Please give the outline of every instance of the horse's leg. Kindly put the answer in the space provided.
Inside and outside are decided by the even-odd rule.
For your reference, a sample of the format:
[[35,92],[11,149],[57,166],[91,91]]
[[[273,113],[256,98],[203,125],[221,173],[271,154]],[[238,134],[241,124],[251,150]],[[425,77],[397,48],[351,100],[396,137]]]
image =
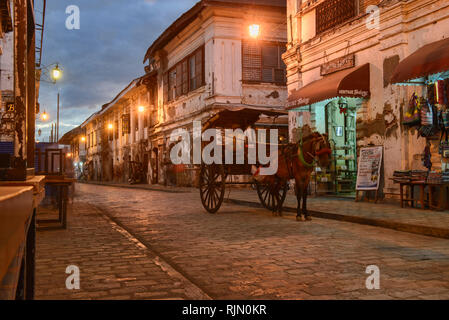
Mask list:
[[297,205],[297,213],[296,220],[299,221],[304,221],[304,217],[301,213],[301,199],[303,194],[302,185],[297,182],[296,183],[296,187]]
[[304,184],[303,191],[303,205],[302,212],[305,217],[305,218],[307,221],[311,221],[312,220],[311,216],[308,212],[307,207],[307,203],[308,189],[309,179],[307,178]]
[[278,214],[279,216],[281,215],[280,208],[280,202],[279,193],[280,187],[279,189],[280,182],[279,178],[278,180],[277,178],[273,188],[273,195],[274,199],[272,199],[276,202],[273,206],[273,215],[277,216]]
[[276,200],[278,205],[277,206],[278,214],[281,218],[282,216],[282,209],[281,196],[280,198],[279,194],[281,191],[281,189],[284,185],[283,181],[281,180],[280,179],[276,194]]

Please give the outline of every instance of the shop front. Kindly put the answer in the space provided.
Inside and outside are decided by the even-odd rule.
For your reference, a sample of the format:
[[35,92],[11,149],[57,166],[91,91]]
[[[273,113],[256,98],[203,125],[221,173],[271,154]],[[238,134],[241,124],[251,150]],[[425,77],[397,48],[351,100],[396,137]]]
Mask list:
[[315,194],[334,194],[354,196],[355,192],[357,176],[357,113],[362,107],[363,101],[370,98],[370,64],[365,64],[361,66],[349,68],[345,70],[334,72],[297,90],[293,91],[288,100],[287,109],[296,113],[295,133],[296,137],[307,134],[306,130],[317,131],[323,134],[328,134],[331,144],[333,161],[328,168],[316,167],[311,180],[311,192]]
[[[391,78],[391,84],[401,86],[412,86],[414,92],[410,94],[409,102],[401,123],[409,130],[418,130],[419,136],[426,139],[426,145],[422,155],[422,163],[426,170],[417,170],[413,168],[405,171],[397,170],[393,178],[396,183],[415,185],[419,184],[423,190],[428,185],[430,197],[434,196],[443,200],[448,198],[446,192],[449,185],[449,39],[444,39],[424,46],[400,62],[396,68]],[[446,204],[440,203],[440,207]]]

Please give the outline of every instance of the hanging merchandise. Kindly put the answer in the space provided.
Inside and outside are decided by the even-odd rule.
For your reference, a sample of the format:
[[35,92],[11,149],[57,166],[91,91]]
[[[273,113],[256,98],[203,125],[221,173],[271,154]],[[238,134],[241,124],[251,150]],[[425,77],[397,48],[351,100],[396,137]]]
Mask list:
[[437,103],[442,106],[443,105],[445,105],[446,96],[445,93],[445,82],[446,81],[440,80],[436,82],[436,86],[437,90],[436,89],[437,95]]
[[409,102],[408,110],[406,113],[404,117],[403,124],[409,126],[416,126],[420,124],[420,123],[419,100],[417,95],[416,94],[414,92]]
[[430,84],[428,85],[427,86],[427,100],[431,105],[435,105],[437,103],[436,98],[436,87],[434,84]]
[[421,111],[420,109],[421,115],[421,125],[424,126],[432,126],[433,124],[433,106],[427,101],[423,98],[421,98],[420,101]]
[[423,159],[422,157],[423,165],[423,166],[427,168],[430,171],[432,167],[431,156],[430,142],[427,142],[426,145],[424,152]]

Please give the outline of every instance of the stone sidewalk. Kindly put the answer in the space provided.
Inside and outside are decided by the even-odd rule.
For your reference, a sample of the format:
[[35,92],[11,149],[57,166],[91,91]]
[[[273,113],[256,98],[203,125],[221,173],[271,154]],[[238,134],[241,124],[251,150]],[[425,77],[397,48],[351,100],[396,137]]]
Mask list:
[[[424,210],[408,207],[402,209],[398,203],[380,203],[356,202],[352,199],[332,197],[308,197],[308,208],[312,215],[317,217],[386,228],[406,232],[436,237],[449,239],[449,211],[442,211]],[[248,189],[236,188],[227,188],[225,195],[225,201],[237,204],[255,207],[262,207],[258,198],[257,191]],[[96,184],[127,188],[131,188],[176,193],[198,193],[199,198],[199,192],[197,188],[177,187],[168,187],[157,185],[151,185],[139,184],[135,185],[111,183],[93,183]],[[297,202],[295,197],[290,190],[283,206],[285,215],[295,215]]]
[[[68,230],[38,231],[37,235],[36,276],[36,299],[68,300],[73,299],[118,299],[122,300],[135,299],[208,299],[207,295],[191,283],[164,261],[157,256],[148,248],[111,220],[100,211],[91,205],[75,200],[72,209],[68,216]],[[80,290],[67,290],[66,285],[66,280],[69,275],[65,270],[70,264],[78,267],[80,271]]]

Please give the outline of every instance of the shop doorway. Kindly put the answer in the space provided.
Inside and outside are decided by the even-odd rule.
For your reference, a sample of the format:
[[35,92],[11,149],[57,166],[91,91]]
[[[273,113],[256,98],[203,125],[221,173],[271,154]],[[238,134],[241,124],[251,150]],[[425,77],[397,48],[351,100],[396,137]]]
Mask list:
[[355,195],[357,172],[356,126],[357,108],[356,99],[344,99],[340,98],[323,105],[315,107],[315,127],[319,132],[328,134],[332,149],[332,164],[327,168],[316,168],[315,177],[315,190],[317,194],[333,194],[351,196]]

